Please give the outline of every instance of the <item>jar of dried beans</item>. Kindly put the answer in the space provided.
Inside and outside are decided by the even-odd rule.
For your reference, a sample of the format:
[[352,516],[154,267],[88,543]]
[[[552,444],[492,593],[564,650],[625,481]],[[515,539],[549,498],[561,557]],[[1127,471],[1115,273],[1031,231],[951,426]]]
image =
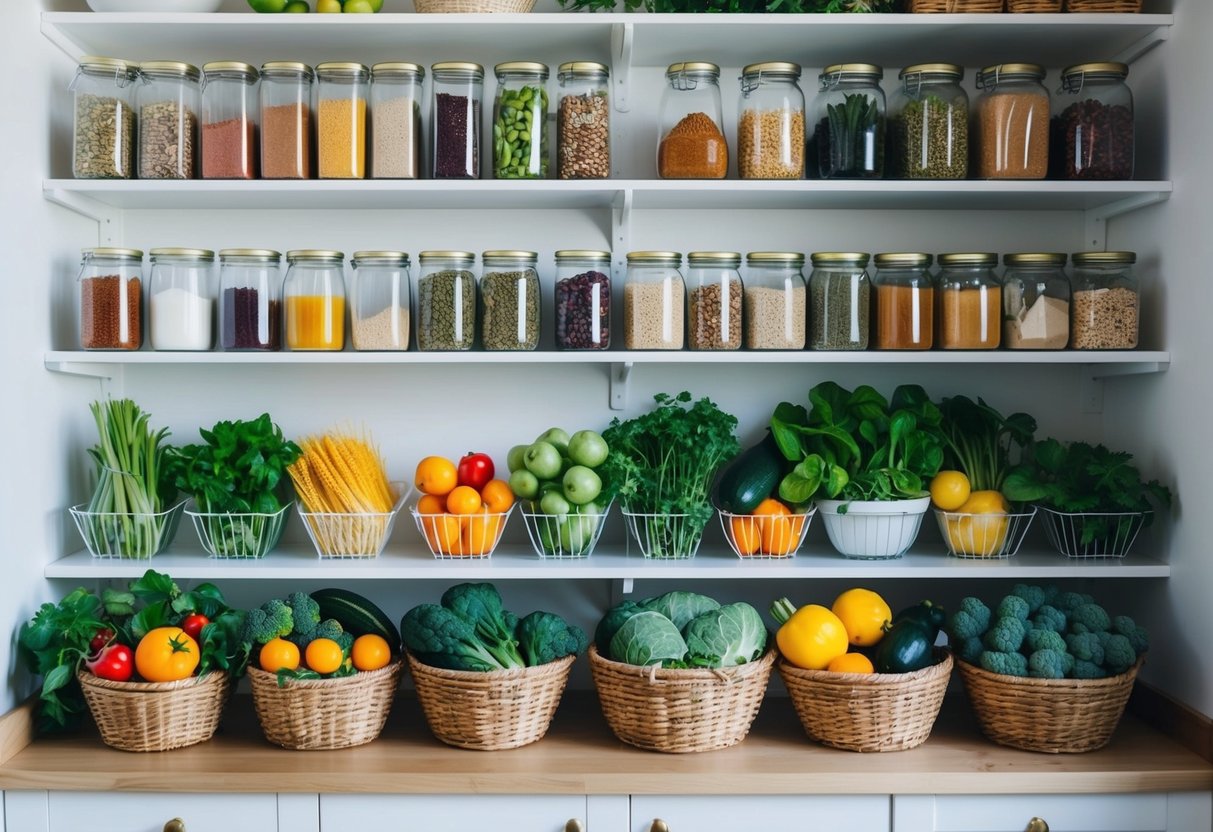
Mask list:
[[493,153],[494,177],[498,179],[547,179],[549,165],[547,116],[549,101],[547,86],[549,71],[547,66],[541,63],[525,61],[516,61],[495,65],[497,87],[493,117]]
[[282,313],[280,296],[282,284],[280,272],[280,253],[271,249],[233,248],[220,250],[220,316],[220,346],[226,351],[263,350],[274,351],[281,349],[281,325]]
[[802,271],[805,261],[804,254],[792,252],[752,252],[747,255],[747,270],[743,308],[744,314],[744,329],[747,349],[768,350],[799,350],[804,348],[806,341],[806,283]]
[[1064,349],[1069,342],[1071,293],[1070,282],[1064,270],[1067,259],[1065,253],[1015,253],[1004,255],[1003,296],[1003,345],[1009,349]]
[[653,251],[638,251],[627,254],[628,269],[625,283],[623,304],[625,347],[630,350],[682,350],[684,340],[685,298],[684,282],[680,272],[681,254],[673,252]]
[[889,127],[890,164],[898,177],[906,179],[963,179],[968,176],[969,99],[961,84],[964,74],[963,67],[951,64],[920,64],[904,68],[899,74],[901,85],[895,95],[891,108]]
[[252,179],[256,177],[259,106],[257,96],[259,73],[255,67],[234,60],[204,64],[201,97],[201,176],[205,179]]
[[155,350],[208,351],[213,343],[214,313],[214,291],[212,279],[214,251],[186,248],[156,248],[149,252],[151,268],[149,302],[151,347]]
[[886,98],[880,86],[883,69],[870,63],[834,64],[825,68],[819,77],[819,91],[814,101],[812,120],[814,128],[808,147],[809,177],[823,179],[881,179],[884,173],[884,147],[886,131]]
[[1050,101],[1048,92],[1042,84],[1046,71],[1039,65],[1023,63],[1009,63],[987,67],[979,72],[976,85],[982,92],[977,101],[977,175],[983,179],[1011,179],[1032,180],[1045,179],[1049,166],[1049,143]]
[[875,289],[874,340],[875,348],[885,350],[930,350],[934,342],[935,300],[935,284],[930,272],[933,256],[925,253],[878,253],[874,258],[875,272],[871,281]]
[[312,174],[311,152],[313,71],[307,64],[285,61],[263,63],[260,70],[260,111],[261,177],[267,179],[309,179]]
[[481,105],[484,70],[479,64],[466,62],[441,62],[431,66],[432,88],[431,128],[432,132],[432,174],[434,179],[480,179],[479,140],[481,129]]
[[403,351],[408,349],[410,329],[410,275],[408,254],[398,251],[359,251],[354,253],[351,263],[353,271],[350,294],[351,318],[351,337],[353,348],[360,351]]
[[540,289],[536,265],[538,257],[536,252],[495,250],[482,252],[483,271],[479,285],[481,338],[485,350],[532,350],[537,347],[540,333]]
[[137,75],[137,66],[122,60],[92,56],[81,58],[70,88],[74,95],[73,142],[73,177],[81,179],[133,179],[136,144],[134,111],[131,105],[131,97]]
[[190,179],[195,177],[198,118],[200,91],[200,70],[190,64],[172,61],[147,61],[139,66],[140,83],[136,92],[139,128],[138,165],[138,179]]
[[787,62],[766,62],[746,66],[742,71],[738,129],[738,172],[742,179],[800,179],[804,176],[805,118],[805,99],[798,83],[802,70],[798,64]]
[[295,250],[287,252],[288,269],[284,283],[286,345],[290,350],[307,351],[339,351],[344,347],[346,295],[342,252],[330,250]]
[[403,62],[376,63],[371,69],[371,150],[371,177],[378,179],[419,179],[421,159],[421,97],[425,71],[418,64]]
[[608,349],[610,345],[611,290],[611,265],[609,252],[589,250],[561,250],[556,252],[555,305],[555,341],[558,349]]
[[1000,345],[1002,304],[1001,284],[994,271],[998,263],[998,255],[991,253],[953,253],[939,255],[940,274],[938,280],[938,296],[939,346],[944,349],[995,349]]
[[80,290],[80,344],[84,350],[136,350],[141,346],[142,332],[142,250],[121,248],[95,248],[84,250],[78,279]]
[[1133,269],[1137,254],[1127,251],[1074,253],[1072,259],[1071,349],[1135,349],[1139,339],[1139,283]]
[[476,278],[473,270],[475,259],[474,253],[462,251],[422,251],[419,255],[419,276],[417,290],[417,340],[419,350],[470,350],[473,344],[476,326]]
[[1063,70],[1057,103],[1052,121],[1050,158],[1054,177],[1069,180],[1128,180],[1133,178],[1135,129],[1133,97],[1125,81],[1130,69],[1123,63],[1105,62],[1074,65]]
[[813,268],[809,281],[810,306],[809,310],[810,332],[809,345],[812,350],[863,350],[868,348],[869,335],[871,287],[866,270],[870,257],[867,253],[821,252],[810,255]]
[[686,285],[688,298],[688,344],[691,350],[735,350],[742,346],[744,287],[738,270],[741,262],[741,254],[733,252],[692,252],[687,255]]
[[604,179],[609,177],[611,170],[610,147],[610,107],[608,89],[609,70],[605,64],[586,61],[561,63],[558,73],[557,146],[558,175],[560,179]]
[[666,73],[668,83],[661,98],[657,163],[658,175],[665,179],[724,179],[728,171],[728,150],[723,128],[718,65],[706,62],[679,62],[669,66]]
[[316,76],[318,81],[316,122],[318,153],[318,174],[320,179],[364,179],[367,137],[367,112],[369,69],[361,63],[329,62],[316,65]]

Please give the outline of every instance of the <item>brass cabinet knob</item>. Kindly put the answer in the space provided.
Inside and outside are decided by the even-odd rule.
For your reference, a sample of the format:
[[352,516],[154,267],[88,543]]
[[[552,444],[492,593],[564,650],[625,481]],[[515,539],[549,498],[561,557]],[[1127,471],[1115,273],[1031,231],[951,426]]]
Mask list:
[[186,826],[184,821],[180,818],[174,818],[164,823],[163,832],[186,832]]
[[655,818],[650,828],[650,832],[670,832],[670,827],[663,819]]
[[1038,817],[1033,817],[1028,823],[1025,832],[1049,832],[1049,827],[1046,821]]
[[584,832],[583,824],[576,817],[568,820],[564,828],[565,832]]

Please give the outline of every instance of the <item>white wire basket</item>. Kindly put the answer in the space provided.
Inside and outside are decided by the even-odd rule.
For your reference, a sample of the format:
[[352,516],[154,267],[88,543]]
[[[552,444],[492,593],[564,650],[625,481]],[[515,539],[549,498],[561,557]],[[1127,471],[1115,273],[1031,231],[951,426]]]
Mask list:
[[379,513],[343,513],[309,512],[301,501],[297,501],[298,512],[320,559],[359,559],[376,558],[384,549],[392,532],[396,518],[412,489],[405,489],[403,482],[391,482],[390,486],[393,492],[399,495],[390,511]]
[[584,559],[591,555],[601,535],[607,515],[611,507],[610,503],[598,514],[571,514],[555,515],[529,511],[525,503],[520,509],[529,537],[537,555],[544,559]]
[[196,503],[191,503],[184,513],[190,517],[203,547],[212,559],[261,559],[278,544],[282,535],[290,508],[290,502],[274,513],[212,513],[196,511]]
[[658,514],[629,512],[625,506],[623,512],[630,535],[637,543],[645,559],[675,560],[692,559],[696,555],[706,523],[701,523],[689,514]]
[[1027,511],[1001,514],[997,513],[974,514],[934,510],[940,531],[949,555],[962,558],[981,559],[1004,559],[1014,556],[1020,548],[1037,510],[1031,505]]
[[483,512],[465,515],[449,513],[420,513],[415,505],[410,508],[416,524],[432,555],[438,559],[489,559],[500,541],[513,507],[502,513]]
[[845,557],[855,559],[881,560],[899,558],[914,544],[930,502],[930,497],[916,499],[889,501],[862,501],[818,500],[817,505],[829,538],[836,550]]
[[718,514],[727,541],[736,555],[744,559],[784,559],[794,557],[805,539],[809,526],[818,509],[814,505],[807,513],[783,515],[741,515],[718,510]]
[[172,507],[158,513],[128,513],[94,512],[88,510],[88,504],[79,504],[68,509],[87,548],[93,558],[147,560],[163,551],[175,536],[186,501],[182,500]]
[[[1070,558],[1124,558],[1153,512],[1095,513],[1067,513],[1040,506],[1049,540],[1059,553]],[[1084,542],[1084,535],[1089,532],[1095,535]]]

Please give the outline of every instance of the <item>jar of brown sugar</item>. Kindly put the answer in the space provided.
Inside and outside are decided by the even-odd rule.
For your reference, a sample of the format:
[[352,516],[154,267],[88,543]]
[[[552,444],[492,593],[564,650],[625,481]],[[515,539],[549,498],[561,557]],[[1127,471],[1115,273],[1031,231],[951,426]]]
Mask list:
[[81,348],[87,350],[138,350],[142,339],[142,265],[143,251],[135,249],[101,247],[83,250],[82,262],[78,277],[80,292],[80,306],[79,323]]
[[1107,349],[1134,349],[1138,346],[1140,301],[1139,282],[1133,270],[1137,254],[1127,251],[1074,253],[1072,259],[1071,348],[1088,350]]
[[313,71],[307,64],[284,61],[264,63],[260,70],[260,111],[261,177],[265,179],[309,179],[312,174],[311,152]]
[[657,162],[658,175],[664,179],[724,179],[728,171],[728,148],[723,130],[722,109],[719,87],[719,66],[706,62],[679,62],[669,66],[666,73],[668,83],[661,100]]
[[982,92],[977,101],[977,176],[983,179],[1006,179],[1037,180],[1046,178],[1049,165],[1049,145],[1050,97],[1042,82],[1045,77],[1045,69],[1037,64],[1009,63],[987,67],[978,73],[977,86]]
[[252,179],[257,177],[258,104],[257,91],[259,72],[255,67],[238,61],[222,61],[204,64],[201,94],[201,176],[205,179]]
[[738,350],[742,344],[743,301],[744,289],[739,272],[741,254],[734,252],[690,252],[687,256],[686,284],[688,305],[688,345],[691,350]]
[[934,258],[927,253],[881,253],[874,256],[875,273],[872,280],[875,291],[875,305],[873,341],[876,349],[891,350],[927,350],[932,348],[934,341],[935,286],[929,270]]
[[998,255],[991,253],[953,253],[939,255],[940,274],[938,280],[938,314],[939,328],[938,343],[941,348],[967,350],[996,349],[1000,345],[1002,304],[1001,283],[993,271],[998,263]]
[[1003,298],[1003,345],[1009,349],[1064,349],[1069,342],[1071,293],[1070,282],[1064,270],[1067,259],[1065,253],[1016,253],[1004,255]]
[[625,347],[630,350],[682,350],[684,339],[685,301],[684,282],[680,272],[681,254],[673,252],[653,251],[638,251],[627,254],[628,271],[625,282],[623,307]]

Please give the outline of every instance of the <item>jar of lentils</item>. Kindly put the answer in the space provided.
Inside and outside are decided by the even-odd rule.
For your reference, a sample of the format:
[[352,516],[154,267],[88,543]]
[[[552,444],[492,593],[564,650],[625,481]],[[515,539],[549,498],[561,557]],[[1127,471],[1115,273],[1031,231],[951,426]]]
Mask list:
[[141,81],[136,93],[139,126],[138,179],[190,179],[195,177],[197,168],[198,115],[200,99],[200,72],[198,68],[186,63],[171,61],[150,61],[141,63],[139,73]]
[[249,248],[234,248],[220,250],[220,344],[225,351],[261,350],[274,351],[281,349],[281,325],[282,313],[280,295],[282,284],[280,272],[281,253],[273,250]]
[[1043,82],[1046,70],[1037,64],[1010,63],[986,67],[977,75],[977,88],[982,91],[977,103],[977,176],[983,179],[1004,179],[1037,180],[1044,179],[1048,173],[1049,151],[1050,99]]
[[417,291],[417,333],[418,349],[425,351],[469,350],[473,345],[476,327],[476,279],[473,269],[476,255],[465,251],[422,251],[419,255],[419,273]]
[[688,344],[691,350],[736,350],[742,346],[744,287],[738,270],[742,256],[735,252],[692,252],[687,255],[686,285],[688,296]]
[[808,158],[810,178],[831,179],[881,179],[884,173],[884,147],[886,132],[886,99],[880,85],[883,74],[882,68],[871,64],[853,63],[827,66],[819,77],[819,91],[814,101],[812,118],[813,132],[809,141]]
[[935,288],[930,269],[934,258],[929,253],[879,253],[874,257],[875,273],[871,281],[875,289],[874,344],[878,350],[930,350],[934,344]]
[[1049,350],[1064,349],[1069,342],[1071,289],[1069,280],[1064,269],[1067,259],[1065,253],[1015,253],[1004,255],[1003,296],[1003,345],[1009,349],[1026,349]]
[[806,283],[802,271],[805,260],[804,254],[792,252],[752,252],[747,255],[747,274],[745,283],[744,308],[746,348],[758,350],[799,350],[804,348],[806,341]]
[[498,179],[547,179],[549,166],[547,118],[549,99],[547,89],[549,73],[548,67],[540,62],[516,61],[496,65],[497,92],[494,107],[493,144],[494,176]]
[[660,251],[638,251],[627,254],[628,271],[625,282],[623,303],[625,347],[630,350],[681,350],[684,342],[685,288],[680,269],[682,257],[680,253]]
[[938,280],[939,330],[938,341],[940,348],[970,350],[998,348],[1001,338],[1001,325],[1002,305],[1001,284],[994,272],[999,257],[992,253],[951,253],[939,255],[940,274]]
[[211,250],[184,248],[156,248],[149,252],[151,268],[149,302],[151,347],[155,350],[204,351],[212,347],[214,323],[214,291],[212,279],[214,254]]
[[969,99],[961,84],[964,74],[963,68],[955,64],[937,63],[905,67],[899,74],[901,85],[895,95],[891,108],[889,131],[890,164],[898,177],[911,180],[934,179],[963,179],[967,177],[969,152]]
[[479,284],[481,334],[483,347],[487,350],[532,350],[537,347],[540,333],[540,289],[536,266],[538,254],[530,251],[493,250],[482,253],[483,271]]
[[359,251],[354,253],[351,263],[353,270],[351,290],[351,338],[354,350],[362,351],[403,351],[408,349],[410,330],[410,275],[408,254],[398,251]]
[[129,179],[134,177],[135,146],[135,119],[130,100],[137,75],[137,66],[123,60],[89,56],[80,59],[76,74],[69,88],[74,95],[73,144],[73,177],[80,179]]
[[1050,160],[1054,178],[1070,180],[1128,180],[1133,178],[1135,130],[1133,97],[1125,81],[1130,70],[1126,64],[1113,62],[1077,64],[1063,70],[1055,109],[1061,110],[1052,117]]
[[801,75],[801,65],[788,62],[765,62],[744,66],[740,79],[741,87],[738,128],[738,173],[742,179],[802,179],[804,174],[805,118],[805,99],[798,82]]
[[287,252],[288,269],[284,283],[286,344],[291,351],[340,351],[344,347],[346,294],[343,268],[344,256],[342,252],[330,250],[296,250]]
[[558,175],[560,179],[606,179],[611,173],[610,137],[609,70],[605,64],[587,61],[561,63],[558,73],[557,146]]
[[714,63],[685,61],[672,64],[666,69],[667,86],[663,93],[660,107],[657,164],[658,177],[665,179],[724,179],[728,171],[728,154],[727,141],[723,131],[722,109],[719,85],[719,67]]
[[590,250],[561,250],[556,252],[555,309],[555,341],[558,349],[578,350],[583,349],[608,349],[610,344],[611,290],[610,252]]
[[79,319],[81,348],[87,350],[138,350],[142,339],[142,251],[135,249],[101,247],[84,250],[78,279],[80,292],[80,315]]
[[1083,252],[1072,255],[1072,279],[1071,348],[1092,350],[1105,349],[1136,349],[1139,338],[1139,283],[1134,271],[1136,253],[1127,251]]
[[810,328],[810,348],[817,350],[863,350],[868,348],[871,288],[866,269],[870,256],[866,253],[821,252],[810,255],[813,268],[809,282],[810,304],[809,314]]

